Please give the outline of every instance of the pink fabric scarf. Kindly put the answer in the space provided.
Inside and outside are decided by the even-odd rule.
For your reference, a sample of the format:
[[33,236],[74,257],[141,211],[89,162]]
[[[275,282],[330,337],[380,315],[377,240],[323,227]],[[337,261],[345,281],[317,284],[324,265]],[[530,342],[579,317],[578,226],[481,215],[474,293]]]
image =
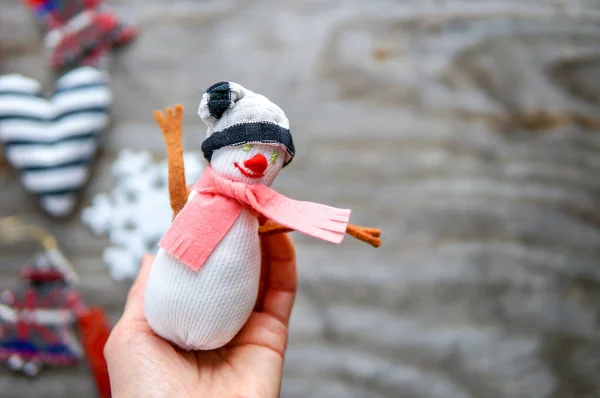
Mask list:
[[320,204],[289,199],[265,185],[237,182],[219,175],[208,165],[205,170],[193,187],[198,193],[189,201],[175,218],[159,245],[164,250],[195,271],[203,265],[230,229],[244,208],[249,208],[282,225],[313,237],[337,244],[343,240],[350,216],[350,210],[336,208]]

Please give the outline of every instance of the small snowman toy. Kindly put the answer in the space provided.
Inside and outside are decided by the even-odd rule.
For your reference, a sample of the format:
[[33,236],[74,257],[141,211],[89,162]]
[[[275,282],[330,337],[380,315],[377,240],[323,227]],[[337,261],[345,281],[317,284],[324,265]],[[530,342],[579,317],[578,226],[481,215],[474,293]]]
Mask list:
[[159,111],[154,113],[166,143],[169,168],[169,188],[171,203],[175,216],[171,225],[159,243],[159,249],[151,269],[145,294],[145,315],[152,330],[164,339],[185,350],[209,350],[222,347],[232,340],[250,317],[258,294],[261,265],[260,235],[297,231],[333,243],[341,243],[346,233],[378,248],[380,230],[349,225],[350,211],[314,203],[292,200],[269,188],[281,169],[289,164],[294,156],[294,146],[287,117],[280,108],[265,97],[232,82],[219,82],[208,88],[202,97],[198,112],[200,117],[208,127],[207,136],[202,144],[202,151],[209,164],[188,195],[183,166],[181,135],[182,105],[167,109],[166,115]]

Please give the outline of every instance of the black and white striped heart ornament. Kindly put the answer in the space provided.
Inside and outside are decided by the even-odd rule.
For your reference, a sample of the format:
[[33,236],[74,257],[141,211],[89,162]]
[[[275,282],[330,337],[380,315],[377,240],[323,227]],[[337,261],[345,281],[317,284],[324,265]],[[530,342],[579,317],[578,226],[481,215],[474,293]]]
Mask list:
[[84,66],[66,73],[57,80],[54,94],[49,98],[44,97],[41,84],[34,79],[18,74],[0,75],[0,139],[2,143],[6,160],[18,173],[22,184],[27,191],[36,196],[41,207],[48,215],[55,217],[64,217],[70,214],[77,204],[79,193],[89,178],[91,165],[97,151],[100,133],[109,125],[109,114],[112,98],[107,75],[103,72],[92,67]]

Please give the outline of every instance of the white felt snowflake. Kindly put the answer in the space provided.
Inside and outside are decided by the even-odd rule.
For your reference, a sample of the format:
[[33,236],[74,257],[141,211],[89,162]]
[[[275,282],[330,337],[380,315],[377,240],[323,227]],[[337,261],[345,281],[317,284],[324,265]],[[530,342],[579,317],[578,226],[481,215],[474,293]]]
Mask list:
[[[109,270],[112,278],[116,280],[134,279],[137,274],[141,258],[144,254],[156,252],[158,242],[166,231],[172,219],[167,182],[168,175],[166,159],[155,163],[150,152],[123,149],[111,168],[117,183],[111,193],[96,195],[92,200],[92,204],[81,212],[82,221],[97,235],[108,235],[111,245],[104,250],[103,259]],[[203,169],[204,162],[201,152],[186,152],[184,156],[186,181],[191,182],[197,180]]]

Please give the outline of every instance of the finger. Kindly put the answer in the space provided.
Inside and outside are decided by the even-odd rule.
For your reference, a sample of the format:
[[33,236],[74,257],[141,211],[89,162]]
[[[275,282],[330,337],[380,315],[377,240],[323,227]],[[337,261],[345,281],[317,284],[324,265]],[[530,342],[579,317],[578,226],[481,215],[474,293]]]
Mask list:
[[166,118],[167,122],[171,123],[173,119],[173,109],[170,107],[169,106],[166,110]]
[[265,250],[268,256],[268,271],[262,305],[262,312],[271,315],[286,325],[289,323],[293,305],[297,289],[297,278],[295,250],[289,234],[281,234],[263,237],[262,239],[265,245]]
[[143,307],[144,299],[144,295],[151,267],[155,257],[151,255],[145,255],[142,260],[138,276],[132,285],[128,294],[122,318],[122,320],[128,321],[140,319],[144,319],[144,312]]

